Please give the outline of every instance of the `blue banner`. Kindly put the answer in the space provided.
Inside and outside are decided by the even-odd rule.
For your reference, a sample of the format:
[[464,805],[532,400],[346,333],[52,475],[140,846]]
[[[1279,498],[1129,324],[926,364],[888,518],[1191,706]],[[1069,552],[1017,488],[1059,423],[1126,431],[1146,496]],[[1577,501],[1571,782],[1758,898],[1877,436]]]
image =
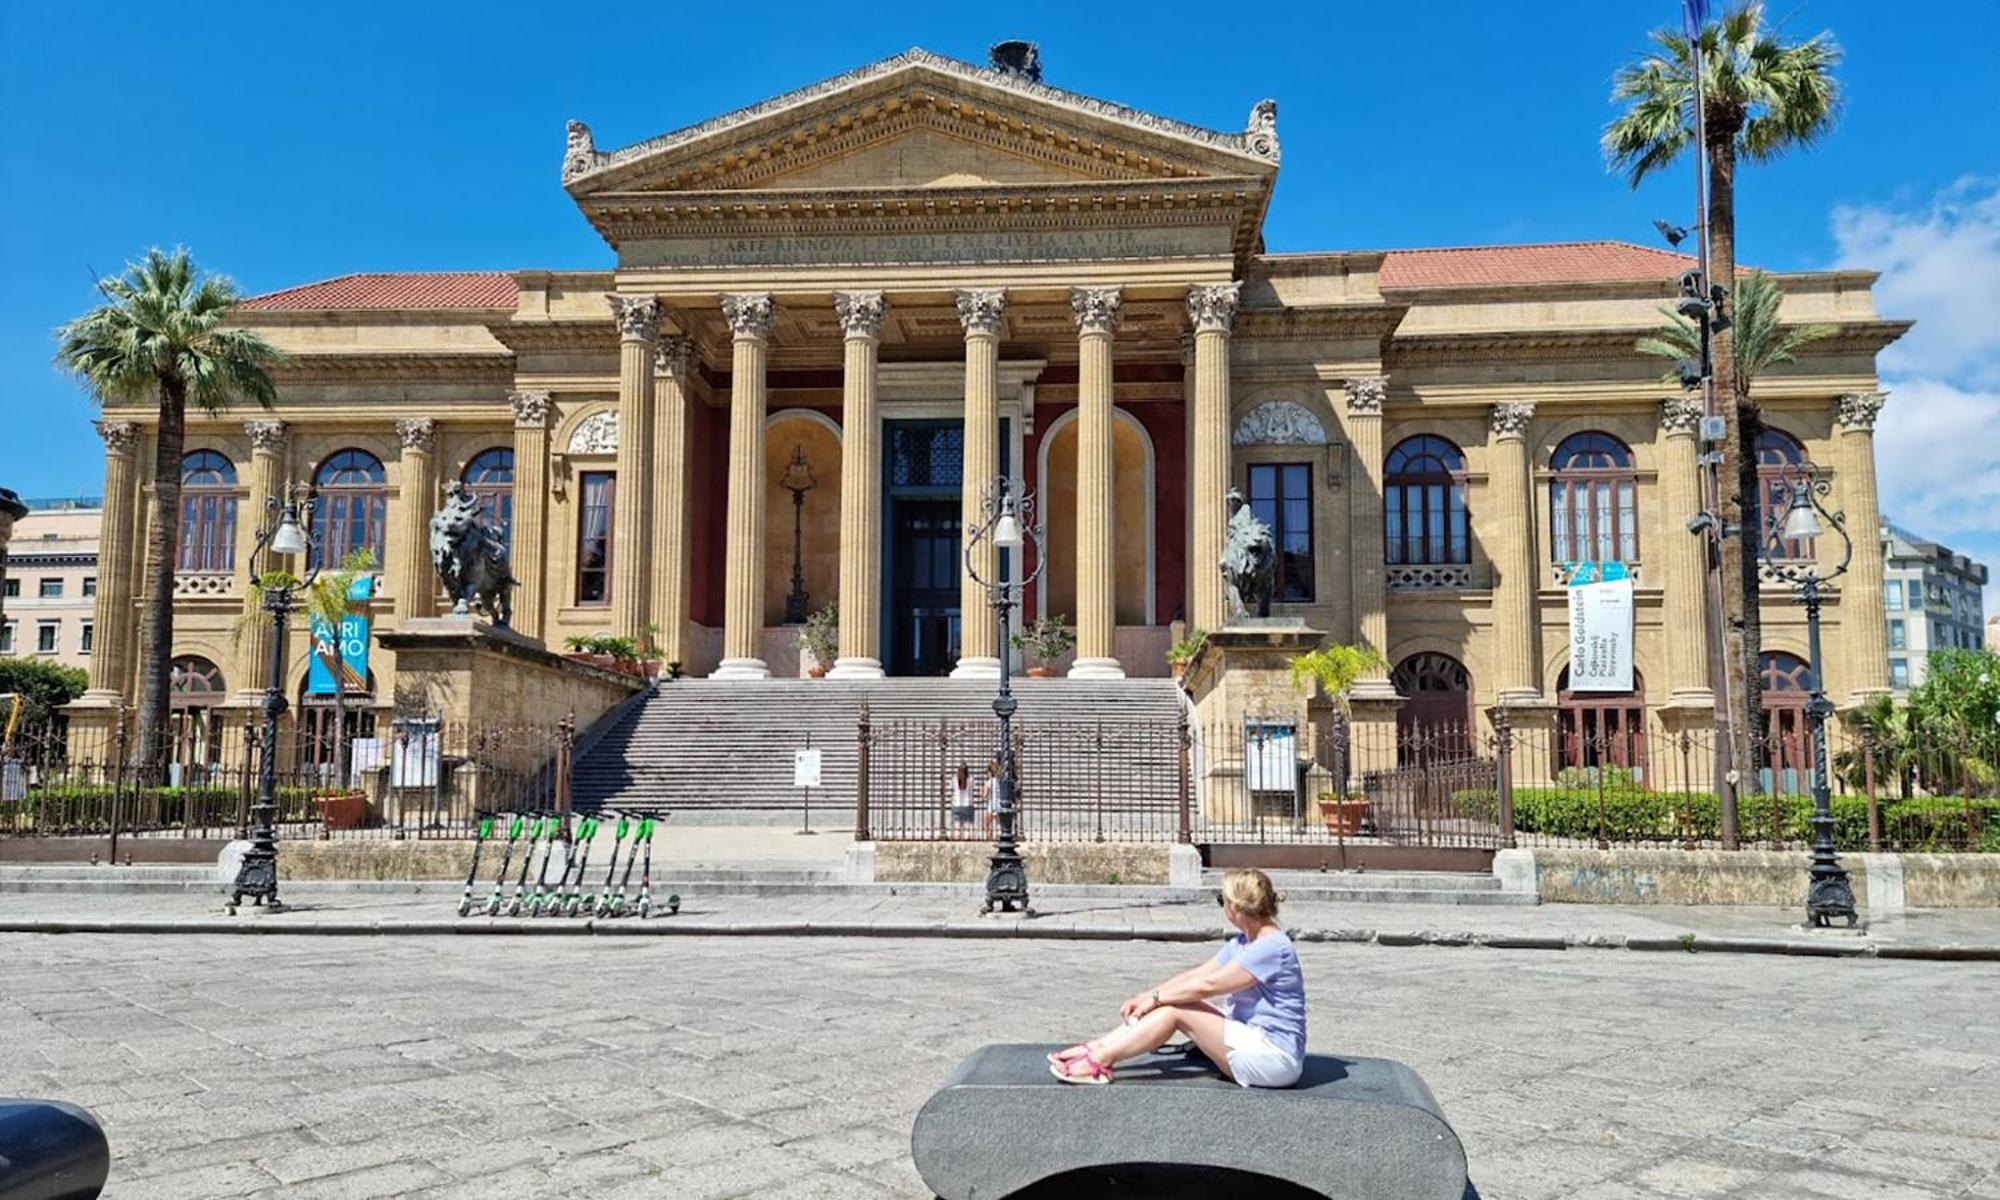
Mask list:
[[373,594],[374,576],[363,573],[351,582],[337,640],[331,628],[316,614],[310,620],[312,646],[308,674],[308,694],[319,696],[335,694],[335,669],[340,672],[343,694],[364,694],[368,693],[370,629],[368,606]]
[[1683,0],[1683,10],[1684,32],[1690,43],[1698,39],[1702,28],[1707,23],[1709,12],[1708,0]]

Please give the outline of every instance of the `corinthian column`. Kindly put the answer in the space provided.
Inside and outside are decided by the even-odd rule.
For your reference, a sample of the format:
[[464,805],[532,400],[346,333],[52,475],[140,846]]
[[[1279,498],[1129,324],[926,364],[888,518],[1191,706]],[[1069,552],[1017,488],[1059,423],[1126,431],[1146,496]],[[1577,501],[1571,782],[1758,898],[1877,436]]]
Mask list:
[[769,667],[761,657],[764,614],[762,575],[765,535],[764,460],[768,343],[776,311],[769,293],[723,295],[720,305],[733,333],[731,413],[728,486],[723,657],[713,677],[720,679],[768,679]]
[[513,519],[510,531],[510,558],[513,575],[520,582],[514,597],[513,623],[516,630],[530,637],[544,638],[547,579],[546,517],[549,482],[548,440],[552,401],[547,391],[514,391],[508,397],[514,413],[514,478]]
[[[985,520],[985,498],[999,472],[999,424],[997,370],[1000,328],[1007,302],[1003,290],[969,290],[957,292],[957,306],[964,332],[964,457],[962,475],[962,529],[967,537]],[[961,563],[961,652],[953,677],[998,678],[1002,648],[991,617],[986,591]],[[999,554],[989,540],[982,540],[972,553],[972,566],[987,581],[997,578]]]
[[1541,698],[1540,672],[1536,657],[1539,588],[1533,551],[1533,502],[1526,440],[1535,409],[1532,402],[1511,402],[1493,405],[1489,413],[1489,464],[1492,504],[1498,515],[1498,536],[1491,555],[1498,574],[1493,587],[1493,627],[1496,644],[1497,698],[1503,704],[1533,703]]
[[1712,712],[1713,702],[1709,671],[1703,542],[1677,529],[1681,522],[1702,509],[1697,461],[1697,434],[1704,407],[1700,400],[1676,397],[1661,401],[1661,493],[1667,519],[1663,553],[1663,624],[1665,629],[1671,706],[1694,713]]
[[428,549],[428,522],[435,508],[436,488],[434,453],[436,422],[429,418],[402,418],[395,423],[402,446],[400,484],[392,525],[396,533],[385,568],[394,582],[395,612],[399,621],[434,616],[436,586]]
[[[263,419],[247,421],[244,427],[252,447],[246,520],[239,516],[239,525],[248,524],[252,529],[261,528],[266,519],[267,502],[272,498],[283,499],[287,428],[283,420]],[[244,608],[232,677],[239,681],[235,703],[252,707],[262,702],[271,649],[268,619],[262,617],[255,593],[246,589]]]
[[1194,628],[1205,630],[1221,629],[1227,616],[1224,581],[1220,569],[1228,518],[1226,497],[1230,484],[1229,412],[1230,408],[1230,335],[1241,283],[1191,287],[1186,304],[1194,331],[1194,403],[1189,552],[1194,563],[1189,611]]
[[1077,536],[1076,592],[1077,655],[1069,675],[1079,678],[1122,678],[1125,674],[1115,654],[1115,505],[1113,435],[1113,340],[1123,300],[1120,288],[1072,289],[1071,302],[1079,332],[1079,379],[1076,506]]
[[[1386,661],[1388,646],[1384,561],[1386,551],[1383,522],[1383,412],[1386,395],[1386,380],[1379,376],[1350,377],[1345,383],[1348,436],[1360,483],[1350,503],[1350,535],[1353,547],[1352,596],[1355,642],[1374,651]],[[1397,698],[1385,667],[1376,669],[1371,676],[1356,683],[1355,696],[1377,701]]]
[[1855,544],[1849,584],[1840,591],[1841,624],[1848,652],[1851,705],[1890,691],[1884,598],[1884,564],[1880,546],[1881,519],[1875,467],[1873,433],[1876,419],[1887,397],[1882,393],[1849,393],[1838,398],[1835,417],[1837,469],[1847,532]]
[[656,414],[653,459],[654,491],[658,506],[652,527],[651,622],[656,628],[659,659],[667,664],[688,662],[687,626],[690,585],[687,430],[688,426],[688,381],[695,362],[693,341],[682,335],[660,338],[657,353]]
[[100,540],[98,591],[94,608],[92,653],[89,671],[89,688],[81,699],[85,704],[115,706],[128,694],[132,681],[137,614],[134,605],[134,537],[138,519],[134,464],[139,438],[138,426],[130,421],[99,421],[96,426],[106,446],[103,512]]
[[642,548],[650,551],[650,528],[653,443],[652,431],[654,348],[661,316],[659,301],[651,297],[630,297],[613,294],[606,296],[620,334],[619,437],[615,468],[619,501],[614,507],[611,601],[612,634],[639,640],[649,615],[647,553],[638,552]]
[[881,535],[880,429],[877,408],[877,369],[880,331],[887,307],[881,291],[834,293],[833,304],[844,331],[844,355],[840,521],[841,553],[838,586],[839,625],[836,660],[827,672],[830,678],[880,678],[884,673],[879,655]]

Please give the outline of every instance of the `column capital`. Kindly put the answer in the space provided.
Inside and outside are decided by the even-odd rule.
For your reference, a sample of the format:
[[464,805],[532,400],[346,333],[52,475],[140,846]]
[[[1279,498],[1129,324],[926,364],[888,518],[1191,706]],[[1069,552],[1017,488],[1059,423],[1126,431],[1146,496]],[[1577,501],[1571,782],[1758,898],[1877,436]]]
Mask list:
[[1225,284],[1190,286],[1186,302],[1190,321],[1196,333],[1211,332],[1230,333],[1242,286],[1240,282],[1233,281]]
[[135,453],[139,439],[139,427],[133,421],[95,421],[95,427],[105,443],[108,453],[121,456],[129,456]]
[[1514,401],[1495,404],[1489,409],[1489,429],[1492,436],[1500,440],[1525,440],[1528,428],[1535,411],[1535,404],[1531,401]]
[[513,410],[516,426],[524,428],[545,428],[553,407],[551,394],[547,391],[514,391],[509,393],[508,400]]
[[655,365],[658,374],[678,379],[686,379],[696,360],[693,338],[683,335],[666,335],[659,339],[655,354]]
[[401,418],[396,421],[396,429],[405,453],[431,453],[435,446],[436,421],[431,418]]
[[1378,416],[1382,415],[1386,394],[1387,377],[1379,376],[1357,376],[1345,380],[1347,408],[1350,415],[1361,416]]
[[737,293],[721,295],[720,306],[735,338],[762,341],[770,337],[775,317],[775,307],[770,293]]
[[1072,288],[1070,300],[1079,331],[1084,334],[1114,334],[1119,322],[1122,305],[1122,289],[1117,287],[1101,288],[1078,288]]
[[878,338],[888,307],[882,291],[844,291],[833,293],[833,306],[847,338]]
[[285,421],[274,419],[257,419],[244,422],[244,429],[252,445],[253,453],[281,453],[285,446],[288,431]]
[[1002,289],[961,289],[956,292],[956,306],[963,329],[967,336],[980,335],[998,336],[1007,305],[1006,292]]
[[622,341],[651,342],[656,338],[663,313],[659,300],[655,297],[629,296],[611,293],[606,298]]
[[1878,416],[1886,401],[1887,395],[1883,392],[1859,392],[1842,394],[1836,402],[1835,426],[1844,432],[1872,432]]
[[1660,401],[1660,422],[1662,430],[1670,437],[1679,436],[1692,436],[1698,431],[1700,422],[1704,414],[1704,403],[1695,397],[1669,397]]

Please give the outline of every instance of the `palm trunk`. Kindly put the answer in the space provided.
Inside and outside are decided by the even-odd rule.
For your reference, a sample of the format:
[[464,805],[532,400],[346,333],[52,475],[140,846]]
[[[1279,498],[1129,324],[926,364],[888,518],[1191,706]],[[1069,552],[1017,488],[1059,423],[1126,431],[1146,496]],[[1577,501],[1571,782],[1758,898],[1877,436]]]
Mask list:
[[[1755,409],[1738,395],[1733,327],[1716,333],[1713,343],[1714,388],[1725,426],[1720,473],[1720,518],[1725,528],[1738,531],[1721,542],[1725,686],[1730,710],[1730,759],[1739,779],[1732,792],[1751,795],[1758,791],[1761,703],[1759,662],[1761,627],[1758,605],[1759,533],[1750,520],[1757,482]],[[1736,137],[1741,120],[1710,112],[1708,121],[1709,205],[1707,216],[1710,278],[1734,295],[1735,280],[1733,191]],[[1732,832],[1736,826],[1734,797],[1725,794],[1724,827]]]
[[177,564],[180,488],[185,429],[186,384],[175,376],[160,377],[158,429],[154,473],[153,506],[147,540],[143,585],[145,589],[140,616],[140,675],[137,700],[137,760],[143,772],[162,772],[165,759],[173,633],[174,574]]

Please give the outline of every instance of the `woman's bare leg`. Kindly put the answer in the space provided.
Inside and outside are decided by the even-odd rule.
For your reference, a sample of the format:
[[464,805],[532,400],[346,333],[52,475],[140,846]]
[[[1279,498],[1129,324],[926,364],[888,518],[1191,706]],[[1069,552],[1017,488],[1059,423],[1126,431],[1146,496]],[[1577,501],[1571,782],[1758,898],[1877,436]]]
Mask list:
[[[1088,1042],[1099,1062],[1107,1066],[1155,1050],[1179,1033],[1185,1033],[1226,1077],[1230,1077],[1224,1032],[1225,1018],[1211,1006],[1199,1002],[1185,1006],[1164,1005],[1149,1012],[1134,1025],[1122,1026]],[[1069,1062],[1088,1064],[1079,1056]]]

